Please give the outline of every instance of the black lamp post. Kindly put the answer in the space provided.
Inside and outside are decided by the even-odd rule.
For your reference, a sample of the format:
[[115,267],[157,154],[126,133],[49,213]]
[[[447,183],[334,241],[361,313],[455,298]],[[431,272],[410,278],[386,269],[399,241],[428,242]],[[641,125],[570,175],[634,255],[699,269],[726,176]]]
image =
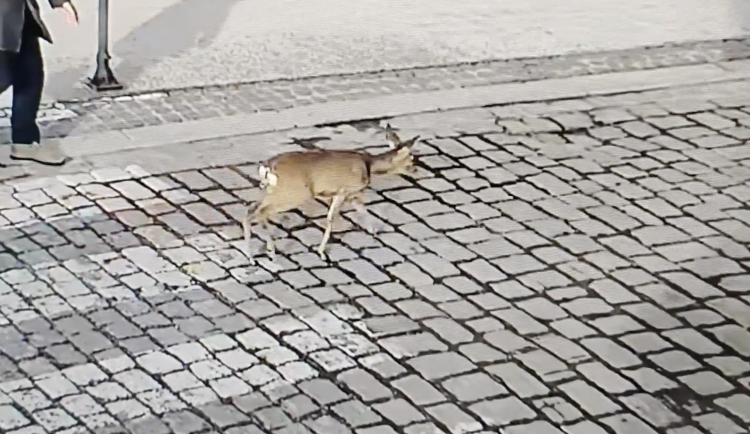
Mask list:
[[123,85],[120,84],[115,77],[109,65],[110,56],[108,50],[108,18],[109,0],[99,0],[98,21],[98,38],[97,65],[93,76],[87,80],[88,86],[97,92],[123,89]]

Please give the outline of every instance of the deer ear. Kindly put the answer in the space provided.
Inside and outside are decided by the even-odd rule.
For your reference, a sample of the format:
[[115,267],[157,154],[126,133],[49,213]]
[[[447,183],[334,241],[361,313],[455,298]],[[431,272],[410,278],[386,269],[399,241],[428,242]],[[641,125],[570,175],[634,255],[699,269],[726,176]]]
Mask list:
[[414,137],[405,142],[399,141],[395,147],[392,146],[392,148],[398,148],[400,153],[401,152],[410,152],[410,150],[418,141],[420,137],[419,135],[418,135]]
[[386,135],[386,140],[390,149],[394,149],[398,148],[401,144],[400,140],[396,134],[392,132],[387,132]]
[[385,131],[386,136],[386,140],[390,148],[394,149],[400,146],[402,142],[400,138],[392,128],[390,124],[386,124]]
[[258,172],[259,176],[261,179],[265,179],[267,174],[268,174],[268,168],[265,166],[261,165],[260,167],[259,165]]

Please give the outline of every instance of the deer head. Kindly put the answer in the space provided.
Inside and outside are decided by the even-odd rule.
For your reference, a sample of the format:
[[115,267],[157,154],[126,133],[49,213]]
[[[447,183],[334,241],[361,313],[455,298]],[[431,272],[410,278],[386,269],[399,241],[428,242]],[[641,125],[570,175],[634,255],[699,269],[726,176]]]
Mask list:
[[412,175],[416,173],[417,169],[414,165],[414,159],[411,150],[415,144],[419,142],[420,136],[415,136],[410,139],[405,141],[401,140],[397,133],[393,130],[389,123],[385,126],[386,139],[391,149],[387,152],[379,155],[374,159],[371,169],[372,173],[379,174],[385,174],[383,173],[393,174]]

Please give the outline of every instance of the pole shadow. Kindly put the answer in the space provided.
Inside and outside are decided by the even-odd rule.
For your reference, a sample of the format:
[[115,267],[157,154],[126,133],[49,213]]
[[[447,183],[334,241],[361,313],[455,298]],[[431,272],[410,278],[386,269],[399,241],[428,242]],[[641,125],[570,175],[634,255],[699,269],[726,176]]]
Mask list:
[[[194,48],[203,48],[212,44],[221,30],[234,5],[242,0],[184,0],[170,6],[111,45],[110,52],[114,57],[112,67],[117,78],[125,87],[139,78],[146,68],[182,54]],[[90,62],[47,75],[47,83],[54,83],[55,88],[72,88],[78,86],[94,73],[96,52],[91,52]],[[44,137],[65,137],[71,134],[95,112],[90,109],[79,111],[73,106],[77,116],[63,119],[40,120]],[[9,131],[1,133],[0,141],[9,143]],[[103,116],[103,120],[117,121],[110,116]],[[110,15],[110,23],[116,20],[116,16]],[[111,128],[118,128],[115,123]],[[97,95],[91,91],[92,96]]]

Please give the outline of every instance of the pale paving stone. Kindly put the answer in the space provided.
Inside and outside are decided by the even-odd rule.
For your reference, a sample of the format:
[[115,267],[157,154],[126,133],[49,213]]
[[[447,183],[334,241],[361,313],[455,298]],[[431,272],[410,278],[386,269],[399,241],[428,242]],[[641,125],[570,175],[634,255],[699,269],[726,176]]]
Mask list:
[[[697,123],[738,135],[744,108],[750,101],[713,112],[709,94],[747,94],[748,87],[736,81],[719,92],[714,86],[504,107],[496,113],[524,113],[500,120],[470,110],[389,119],[397,127],[417,123],[426,139],[416,181],[394,178],[374,184],[367,197],[385,232],[368,236],[356,225],[340,226],[345,232],[332,240],[331,264],[318,261],[309,247],[319,242],[320,229],[304,228],[308,215],[324,216],[322,206],[279,220],[280,252],[276,262],[246,257],[238,221],[244,211],[235,198],[254,199],[262,193],[231,169],[194,167],[162,177],[116,167],[50,181],[14,183],[0,193],[3,220],[0,299],[0,378],[33,380],[0,382],[0,407],[32,412],[9,430],[54,430],[70,434],[130,424],[166,433],[164,421],[189,409],[185,430],[200,431],[207,421],[222,429],[253,433],[249,418],[278,433],[382,432],[484,434],[501,428],[510,433],[590,434],[599,432],[694,434],[686,425],[690,408],[658,399],[685,389],[713,401],[714,408],[692,419],[706,432],[740,432],[735,422],[746,421],[744,393],[750,367],[747,333],[747,252],[742,247],[750,217],[742,208],[748,156],[740,145]],[[337,136],[336,145],[349,150],[373,139],[346,125],[306,130],[305,135]],[[697,102],[669,104],[671,114],[653,104],[687,93]],[[266,394],[262,404],[228,407],[249,395]],[[498,123],[525,131],[523,137],[498,132]],[[49,254],[43,265],[32,264],[32,251]],[[432,143],[434,132],[446,129],[453,135]],[[607,119],[606,130],[590,122]],[[258,168],[241,168],[254,177]],[[296,424],[295,413],[308,418]]]
[[155,352],[147,354],[141,356],[136,359],[136,363],[150,373],[160,375],[169,373],[180,369],[184,366],[174,358],[161,352]]
[[2,405],[4,406],[0,406],[0,427],[4,430],[8,431],[19,428],[26,425],[30,422],[24,415],[11,406],[7,405]]

